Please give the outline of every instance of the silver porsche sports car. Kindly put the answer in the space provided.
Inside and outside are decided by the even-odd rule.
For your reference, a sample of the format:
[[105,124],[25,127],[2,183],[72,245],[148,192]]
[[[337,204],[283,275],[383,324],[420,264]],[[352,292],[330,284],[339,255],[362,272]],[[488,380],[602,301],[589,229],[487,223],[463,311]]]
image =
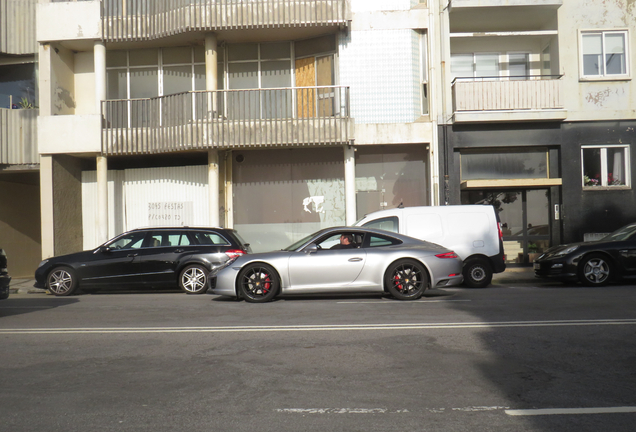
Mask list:
[[352,293],[387,293],[400,300],[413,300],[419,298],[429,287],[448,287],[462,283],[462,262],[454,252],[439,245],[386,231],[356,227],[335,227],[321,230],[279,251],[244,255],[212,271],[209,278],[209,292],[213,294],[242,298],[249,302],[266,302],[281,294]]

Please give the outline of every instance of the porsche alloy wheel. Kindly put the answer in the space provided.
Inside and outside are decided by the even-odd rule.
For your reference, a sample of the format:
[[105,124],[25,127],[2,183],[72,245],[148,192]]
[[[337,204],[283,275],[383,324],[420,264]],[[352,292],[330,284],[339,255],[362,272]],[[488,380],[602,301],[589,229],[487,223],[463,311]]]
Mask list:
[[241,296],[247,301],[257,303],[271,301],[277,294],[279,289],[280,281],[276,272],[270,265],[255,263],[247,265],[239,274],[238,279],[239,288]]
[[400,300],[414,300],[420,298],[424,292],[428,287],[429,280],[424,266],[420,263],[414,260],[404,259],[395,262],[389,267],[385,276],[385,285],[390,294]]
[[612,268],[610,263],[607,258],[601,255],[594,254],[584,258],[581,262],[579,272],[579,279],[582,284],[589,286],[604,286],[609,282],[612,272]]

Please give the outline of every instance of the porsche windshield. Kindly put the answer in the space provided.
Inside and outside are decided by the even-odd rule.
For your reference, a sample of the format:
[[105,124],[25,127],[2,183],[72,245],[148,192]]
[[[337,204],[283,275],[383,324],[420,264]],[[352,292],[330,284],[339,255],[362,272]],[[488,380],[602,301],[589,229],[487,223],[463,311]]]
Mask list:
[[604,241],[622,241],[630,239],[636,235],[636,222],[631,224],[627,225],[614,232],[602,239]]
[[286,251],[293,251],[295,250],[310,239],[315,235],[315,233],[310,235],[309,235],[298,241],[287,247],[281,250]]

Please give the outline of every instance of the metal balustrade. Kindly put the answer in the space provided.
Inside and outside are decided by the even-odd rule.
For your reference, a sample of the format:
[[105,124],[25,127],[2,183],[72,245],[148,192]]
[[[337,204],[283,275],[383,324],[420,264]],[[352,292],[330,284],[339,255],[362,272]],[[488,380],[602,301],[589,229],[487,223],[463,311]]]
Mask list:
[[34,109],[8,109],[0,108],[0,164],[35,164],[39,163],[39,158],[37,142],[37,122],[38,110]]
[[483,111],[560,109],[564,107],[561,95],[561,76],[529,76],[527,77],[502,77],[456,78],[453,83],[453,102],[455,111]]
[[346,26],[351,19],[349,0],[154,0],[103,0],[103,15],[102,20],[104,39],[108,41],[137,40],[148,40],[191,31],[212,31],[219,30],[332,25]]
[[348,143],[353,137],[353,122],[349,113],[349,88],[340,86],[303,87],[244,90],[196,91],[146,99],[102,101],[102,114],[104,121],[102,144],[102,154],[113,155],[159,153],[215,148],[227,148],[263,146],[335,145]]

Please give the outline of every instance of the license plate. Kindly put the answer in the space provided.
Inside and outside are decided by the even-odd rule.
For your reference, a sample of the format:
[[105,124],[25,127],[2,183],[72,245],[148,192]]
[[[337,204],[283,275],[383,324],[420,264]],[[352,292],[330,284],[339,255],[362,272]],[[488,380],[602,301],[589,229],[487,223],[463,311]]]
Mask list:
[[536,270],[540,269],[541,266],[540,263],[536,263],[536,261],[533,265],[533,268]]

